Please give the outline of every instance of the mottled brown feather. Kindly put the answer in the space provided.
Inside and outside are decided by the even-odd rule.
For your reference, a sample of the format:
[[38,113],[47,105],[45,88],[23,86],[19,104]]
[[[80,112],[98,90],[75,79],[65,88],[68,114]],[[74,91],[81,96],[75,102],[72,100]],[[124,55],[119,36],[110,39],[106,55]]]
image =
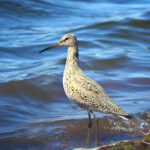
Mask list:
[[61,43],[61,45],[68,47],[68,54],[65,67],[63,78],[63,86],[66,94],[69,99],[82,108],[87,110],[88,111],[95,111],[104,113],[108,114],[112,114],[120,116],[128,116],[128,114],[123,111],[117,104],[115,104],[105,92],[103,88],[97,83],[85,75],[80,68],[78,64],[78,48],[77,41],[74,35],[72,34],[65,34],[60,41],[62,41],[67,38],[66,37],[70,39],[71,40],[67,42],[69,43]]

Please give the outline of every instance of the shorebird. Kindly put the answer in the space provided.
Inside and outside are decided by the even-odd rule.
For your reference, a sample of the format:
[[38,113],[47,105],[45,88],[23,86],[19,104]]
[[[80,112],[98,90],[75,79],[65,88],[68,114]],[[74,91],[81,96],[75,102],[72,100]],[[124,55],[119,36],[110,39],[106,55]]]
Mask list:
[[65,68],[63,76],[63,84],[64,90],[68,98],[76,104],[83,109],[87,110],[89,119],[88,128],[88,133],[87,144],[90,144],[90,136],[92,124],[91,115],[92,114],[94,118],[96,126],[95,130],[96,134],[95,144],[98,145],[98,120],[96,116],[93,112],[93,111],[108,114],[112,114],[120,117],[126,120],[131,119],[132,119],[132,116],[124,112],[118,105],[114,103],[101,86],[90,78],[85,75],[79,66],[78,61],[79,63],[78,52],[78,45],[77,40],[74,34],[68,33],[70,34],[65,34],[60,40],[59,42],[52,45],[40,51],[39,53],[41,53],[55,47],[59,46],[63,46],[68,48],[68,53],[66,61]]

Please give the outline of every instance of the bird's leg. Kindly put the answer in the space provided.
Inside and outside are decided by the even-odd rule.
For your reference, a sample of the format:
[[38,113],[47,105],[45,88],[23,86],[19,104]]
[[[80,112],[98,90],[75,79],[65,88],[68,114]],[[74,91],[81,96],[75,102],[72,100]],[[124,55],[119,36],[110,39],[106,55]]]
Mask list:
[[92,122],[90,112],[89,110],[88,113],[89,120],[88,127],[88,132],[87,143],[90,147],[90,140],[91,132]]
[[95,124],[95,128],[96,136],[95,141],[95,145],[99,145],[98,140],[98,119],[94,113],[92,111],[93,118],[94,116]]

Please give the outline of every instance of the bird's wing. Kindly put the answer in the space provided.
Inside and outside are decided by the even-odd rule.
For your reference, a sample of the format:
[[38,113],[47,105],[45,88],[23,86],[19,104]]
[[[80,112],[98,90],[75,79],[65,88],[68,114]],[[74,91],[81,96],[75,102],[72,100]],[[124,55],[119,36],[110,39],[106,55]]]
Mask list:
[[72,93],[70,98],[77,104],[84,105],[81,107],[87,107],[84,109],[87,109],[104,113],[108,113],[119,115],[127,115],[118,105],[113,102],[105,92],[103,88],[97,83],[85,75],[83,74],[77,74],[79,75],[75,75],[71,78],[70,79],[69,89],[71,90],[70,93]]

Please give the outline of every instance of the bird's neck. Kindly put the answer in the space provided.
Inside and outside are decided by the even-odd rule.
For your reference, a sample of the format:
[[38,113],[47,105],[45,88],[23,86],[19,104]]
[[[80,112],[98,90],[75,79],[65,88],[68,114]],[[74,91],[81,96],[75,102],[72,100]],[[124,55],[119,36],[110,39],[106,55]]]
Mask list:
[[78,67],[78,46],[76,45],[73,46],[68,48],[68,54],[66,62],[66,66],[69,67],[75,68],[73,67]]

